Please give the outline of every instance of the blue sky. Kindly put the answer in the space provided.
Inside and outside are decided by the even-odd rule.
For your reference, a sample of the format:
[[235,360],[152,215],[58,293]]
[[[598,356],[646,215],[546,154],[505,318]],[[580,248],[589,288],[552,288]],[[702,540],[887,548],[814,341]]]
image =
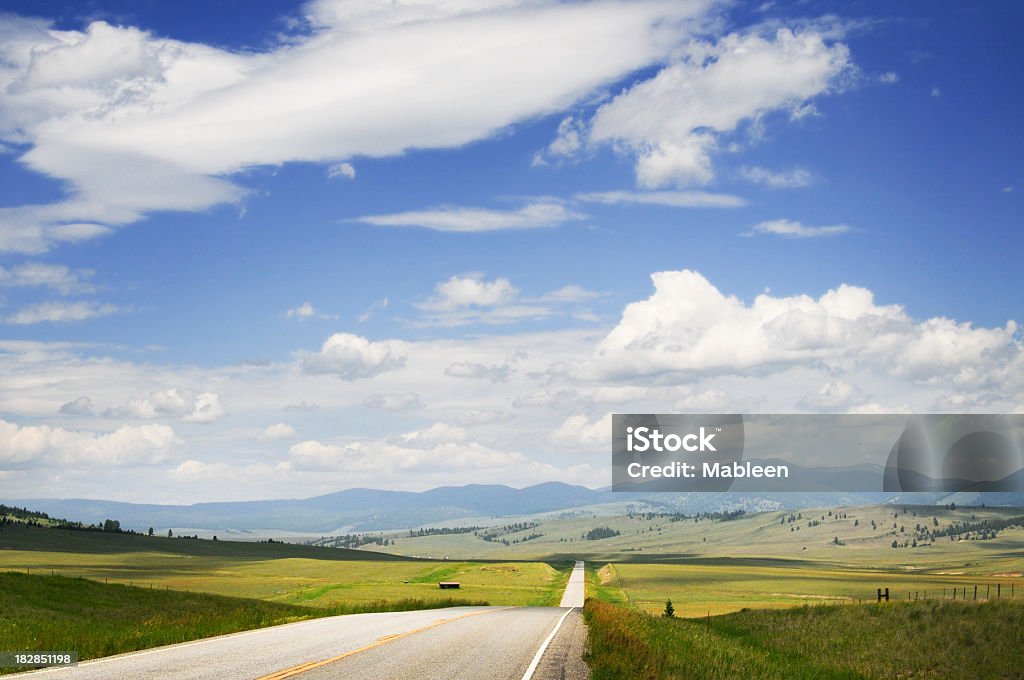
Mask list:
[[[1015,411],[1024,408],[1020,268],[1024,141],[1019,131],[1024,61],[1018,35],[1024,12],[1017,3],[880,4],[754,3],[403,2],[384,12],[378,3],[319,1],[308,3],[39,3],[0,3],[0,296],[0,420],[0,497],[85,495],[189,500],[307,495],[352,485],[406,488],[475,481],[606,483],[606,432],[612,411]],[[239,479],[230,489],[216,483],[229,470]]]

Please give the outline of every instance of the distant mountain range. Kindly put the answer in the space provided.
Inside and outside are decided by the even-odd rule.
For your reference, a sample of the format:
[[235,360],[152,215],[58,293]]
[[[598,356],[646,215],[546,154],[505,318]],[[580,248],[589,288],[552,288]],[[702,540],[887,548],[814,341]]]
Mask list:
[[305,499],[199,503],[191,505],[156,505],[85,499],[0,499],[3,503],[45,512],[51,516],[89,523],[101,523],[107,519],[118,519],[123,527],[142,531],[151,526],[162,531],[171,528],[250,531],[269,530],[324,534],[411,528],[469,518],[515,516],[586,509],[601,514],[623,511],[625,503],[645,510],[692,513],[743,508],[749,511],[887,503],[941,504],[946,503],[1024,506],[1024,493],[899,493],[883,492],[853,493],[836,489],[846,474],[864,474],[864,470],[823,469],[814,490],[809,492],[641,493],[624,493],[554,482],[518,489],[502,485],[445,486],[422,492],[391,491],[357,488]]

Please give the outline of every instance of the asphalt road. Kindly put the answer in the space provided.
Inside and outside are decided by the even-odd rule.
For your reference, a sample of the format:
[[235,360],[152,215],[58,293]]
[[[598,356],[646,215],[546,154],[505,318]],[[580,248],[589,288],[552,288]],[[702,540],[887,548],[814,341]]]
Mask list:
[[563,607],[464,607],[417,611],[350,615],[301,622],[89,661],[72,668],[52,668],[9,677],[34,677],[48,680],[249,679],[281,680],[292,677],[310,680],[329,678],[414,678],[418,680],[449,680],[485,678],[519,680],[576,680],[588,677],[581,656],[586,634],[576,602],[582,605],[583,563],[578,561],[563,597]]

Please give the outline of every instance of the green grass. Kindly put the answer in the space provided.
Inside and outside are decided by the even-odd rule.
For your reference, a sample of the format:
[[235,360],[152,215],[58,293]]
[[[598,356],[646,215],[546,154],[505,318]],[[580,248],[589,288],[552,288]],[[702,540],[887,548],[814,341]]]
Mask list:
[[1020,650],[1024,640],[1024,603],[998,600],[982,604],[941,601],[902,602],[885,605],[807,606],[779,611],[744,611],[704,620],[666,619],[629,608],[590,599],[584,611],[589,628],[589,661],[593,680],[641,677],[653,680],[683,677],[701,679],[732,678],[759,679],[766,678],[1024,678],[1024,668],[1020,663]]
[[[974,598],[974,586],[978,586],[978,597],[995,599],[998,585],[1002,599],[1010,599],[1012,589],[1013,597],[1024,602],[1024,579],[990,574],[940,573],[889,568],[872,569],[858,566],[842,566],[795,560],[789,561],[722,558],[685,560],[674,564],[615,563],[606,573],[614,576],[604,587],[621,589],[630,605],[651,613],[661,613],[666,599],[672,599],[678,617],[695,617],[722,614],[746,608],[779,608],[813,604],[851,604],[874,601],[877,588],[889,588],[892,600],[949,598],[953,588],[958,588],[958,600],[966,586],[968,598]],[[621,602],[624,598],[606,597],[594,592],[601,599]]]
[[103,582],[265,600],[278,603],[326,608],[404,600],[443,601],[452,594],[436,587],[439,580],[456,580],[462,584],[458,596],[499,605],[557,605],[557,592],[567,577],[567,565],[558,563],[559,570],[543,562],[492,563],[393,559],[371,552],[297,546],[118,535],[21,526],[7,526],[0,530],[0,569],[88,578]]
[[[0,650],[77,651],[82,660],[329,615],[417,609],[487,603],[450,599],[439,601],[410,600],[339,605],[328,608],[317,608],[247,599],[105,584],[85,579],[0,572]],[[13,672],[17,669],[0,669],[0,673]]]

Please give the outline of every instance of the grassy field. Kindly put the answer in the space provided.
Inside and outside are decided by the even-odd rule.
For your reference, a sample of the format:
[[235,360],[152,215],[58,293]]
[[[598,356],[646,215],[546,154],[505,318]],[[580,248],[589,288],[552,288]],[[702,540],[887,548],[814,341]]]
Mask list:
[[[483,603],[451,599],[442,603],[421,600],[336,606],[331,608],[298,606],[256,600],[105,584],[85,579],[0,572],[0,650],[77,651],[81,660],[328,615],[399,609],[420,609],[439,605],[452,606]],[[7,668],[0,672],[13,672],[18,669]]]
[[[666,598],[671,598],[681,616],[716,615],[748,608],[783,608],[818,602],[850,603],[873,599],[877,587],[889,587],[893,599],[950,597],[952,588],[966,588],[971,599],[977,584],[982,599],[1001,584],[1007,597],[1012,586],[1014,596],[1024,597],[1024,527],[1001,530],[993,540],[951,540],[947,535],[912,546],[916,527],[942,532],[957,524],[995,521],[1024,514],[1020,508],[958,508],[910,506],[874,506],[750,514],[731,520],[684,520],[646,515],[541,520],[526,530],[502,535],[511,545],[484,541],[471,534],[419,537],[398,537],[391,549],[412,554],[440,552],[461,556],[480,546],[488,557],[516,556],[579,557],[602,569],[600,581],[595,573],[589,583],[617,592],[617,599],[649,612],[661,611]],[[602,525],[620,533],[601,540],[583,540],[584,533]],[[892,548],[892,540],[912,545]],[[540,533],[541,538],[522,539]]]
[[669,619],[590,599],[585,611],[590,637],[590,663],[593,680],[639,677],[653,679],[685,677],[703,679],[732,678],[758,679],[763,678],[1024,678],[1024,667],[1020,663],[1020,650],[1024,640],[1024,603],[1004,601],[980,604],[932,601],[846,606],[807,606],[779,611],[745,611],[704,620]]
[[[399,555],[446,556],[452,559],[539,559],[585,557],[591,560],[652,562],[697,557],[747,557],[793,559],[857,565],[970,570],[976,566],[1005,566],[1004,572],[1019,568],[1024,549],[1024,528],[1006,529],[994,540],[951,541],[947,538],[914,547],[893,549],[890,543],[909,541],[917,525],[941,531],[957,523],[995,520],[1024,515],[1022,508],[958,508],[954,510],[931,506],[896,506],[887,505],[753,513],[728,521],[706,519],[677,521],[672,518],[643,515],[606,516],[538,519],[535,527],[500,535],[509,545],[497,541],[485,541],[471,533],[417,537],[408,537],[408,532],[389,534],[394,543],[381,549]],[[595,527],[609,527],[620,534],[600,540],[586,540],[581,537]],[[505,523],[513,520],[499,519],[491,522]],[[801,519],[788,522],[790,515]],[[541,537],[525,540],[536,533]]]
[[451,591],[438,590],[437,581],[456,580],[462,584],[458,597],[500,605],[556,605],[569,572],[570,563],[551,565],[540,562],[489,563],[395,559],[370,552],[285,545],[135,536],[9,525],[0,530],[0,569],[39,574],[54,574],[149,588],[208,593],[323,608],[411,599],[439,602],[450,597]]
[[1024,579],[1001,576],[901,570],[897,568],[877,569],[828,565],[812,562],[723,558],[706,558],[675,564],[618,563],[606,565],[600,573],[605,591],[613,589],[624,594],[619,599],[647,612],[661,613],[667,598],[672,600],[678,616],[687,617],[713,616],[746,608],[782,608],[814,603],[850,604],[875,601],[877,588],[889,588],[891,600],[951,598],[953,588],[957,589],[957,599],[963,599],[963,589],[967,587],[967,598],[973,600],[977,585],[979,599],[995,599],[998,591],[1002,599],[1014,598],[1024,602]]

